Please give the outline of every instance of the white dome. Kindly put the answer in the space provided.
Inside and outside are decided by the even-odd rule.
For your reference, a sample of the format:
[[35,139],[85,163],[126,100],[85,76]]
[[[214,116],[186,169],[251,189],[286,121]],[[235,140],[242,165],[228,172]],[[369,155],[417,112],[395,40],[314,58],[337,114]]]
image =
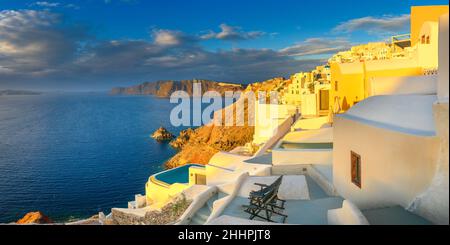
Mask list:
[[437,100],[437,95],[390,95],[388,96],[374,96],[360,102],[344,114],[337,116],[357,121],[374,126],[404,133],[426,136],[435,136],[435,127],[433,115],[432,106]]

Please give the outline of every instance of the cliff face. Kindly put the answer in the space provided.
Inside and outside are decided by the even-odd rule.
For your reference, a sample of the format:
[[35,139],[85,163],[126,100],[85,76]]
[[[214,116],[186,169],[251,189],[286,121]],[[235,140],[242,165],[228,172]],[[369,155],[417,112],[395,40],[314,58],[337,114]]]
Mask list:
[[42,93],[38,92],[29,91],[19,90],[0,90],[0,96],[5,95],[39,95]]
[[200,83],[202,90],[201,92],[202,94],[208,91],[216,91],[223,95],[227,91],[234,91],[232,92],[241,91],[244,89],[242,85],[229,83],[223,83],[206,80],[185,80],[181,81],[166,81],[148,82],[135,86],[124,88],[118,87],[111,90],[111,95],[154,95],[158,97],[170,97],[171,94],[176,91],[183,91],[187,92],[191,97],[193,93],[193,83]]
[[[168,168],[173,168],[191,163],[207,164],[214,154],[220,151],[230,151],[239,146],[242,146],[253,141],[254,130],[254,126],[249,125],[248,122],[253,122],[254,118],[254,114],[249,115],[248,103],[244,103],[244,108],[236,108],[236,102],[234,104],[215,113],[214,119],[213,123],[198,128],[194,130],[191,129],[181,132],[179,137],[170,144],[174,147],[181,150],[164,165]],[[246,88],[244,92],[252,92],[256,94],[259,92],[264,92],[277,91],[289,81],[281,77],[251,84]],[[223,126],[216,120],[223,117],[223,121],[231,119],[226,117],[233,114],[233,120],[235,120],[234,116],[243,111],[246,121],[245,126]],[[216,116],[218,113],[222,113],[221,117]],[[230,113],[230,110],[235,111],[236,114]],[[243,95],[239,100],[246,99]]]
[[238,146],[242,146],[252,141],[254,132],[254,127],[250,126],[237,126],[229,127],[221,126],[207,125],[194,130],[188,142],[183,145],[180,151],[164,165],[168,168],[173,168],[192,163],[202,164],[206,165],[213,156],[215,154],[220,151],[229,151]]
[[[173,168],[191,163],[203,164],[207,164],[214,154],[220,151],[229,151],[239,146],[242,146],[252,141],[254,132],[254,127],[248,124],[248,120],[243,126],[223,126],[217,120],[217,114],[222,112],[223,123],[226,119],[226,116],[233,115],[233,113],[225,113],[225,111],[230,110],[236,111],[236,103],[224,109],[215,113],[214,122],[196,129],[195,130],[189,129],[180,133],[180,135],[171,145],[181,150],[164,165],[168,168]],[[248,110],[248,104],[245,102],[244,114],[247,114]],[[253,119],[245,117],[251,121]]]

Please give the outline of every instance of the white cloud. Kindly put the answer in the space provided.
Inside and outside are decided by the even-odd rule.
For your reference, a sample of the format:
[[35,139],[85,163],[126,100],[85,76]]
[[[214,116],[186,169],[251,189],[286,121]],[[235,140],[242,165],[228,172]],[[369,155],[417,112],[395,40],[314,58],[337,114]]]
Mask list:
[[58,15],[46,11],[24,10],[17,11],[11,10],[0,11],[0,66],[8,68],[9,73],[26,74],[39,74],[38,71],[56,67],[70,60],[76,50],[76,39],[78,34],[76,30],[67,30],[59,28],[60,19]]
[[[48,11],[22,10],[20,11],[0,11],[0,81],[15,81],[29,84],[33,82],[47,83],[51,81],[63,83],[70,82],[79,83],[97,81],[115,81],[175,79],[207,78],[207,79],[243,82],[259,81],[276,76],[285,76],[301,70],[309,70],[324,61],[315,58],[297,60],[290,56],[292,49],[281,51],[270,49],[238,49],[214,51],[209,51],[200,45],[202,40],[199,36],[187,34],[177,30],[169,30],[159,29],[152,32],[152,40],[110,40],[100,41],[94,37],[87,38],[84,32],[69,23],[62,23],[62,18]],[[224,38],[234,31],[224,28],[223,33],[219,37]]]
[[74,4],[63,4],[59,2],[58,2],[39,1],[29,4],[29,6],[34,7],[36,7],[35,6],[44,8],[48,9],[61,7],[62,8],[79,9],[79,6],[78,6]]
[[226,25],[228,24],[221,24],[220,27],[221,31],[217,33],[213,31],[209,31],[208,33],[201,36],[202,39],[207,40],[211,39],[230,40],[230,41],[243,40],[255,39],[265,35],[265,33],[260,31],[255,31],[245,32],[241,30],[241,27]]
[[155,44],[167,46],[171,46],[178,45],[182,44],[184,40],[186,37],[182,32],[178,31],[166,30],[161,30],[163,29],[159,30],[154,30],[153,32],[154,40]]
[[53,2],[41,1],[37,1],[39,2],[35,2],[34,5],[42,7],[57,7],[61,5],[59,2]]
[[283,49],[279,52],[288,56],[293,56],[298,57],[314,55],[329,54],[334,54],[334,53],[348,49],[351,47],[351,43],[346,39],[339,38],[337,39],[315,38],[311,38],[304,41]]
[[370,34],[375,34],[384,33],[389,34],[401,32],[409,29],[410,19],[410,15],[406,14],[398,16],[384,16],[379,18],[370,16],[366,17],[349,20],[340,24],[333,29],[334,33],[335,32],[349,33],[357,31],[364,31]]

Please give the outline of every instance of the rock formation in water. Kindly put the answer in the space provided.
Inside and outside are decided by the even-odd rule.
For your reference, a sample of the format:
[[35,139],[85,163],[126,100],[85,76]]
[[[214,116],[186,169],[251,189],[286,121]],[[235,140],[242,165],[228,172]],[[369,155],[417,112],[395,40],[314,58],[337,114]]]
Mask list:
[[241,91],[244,89],[242,85],[238,84],[217,82],[213,81],[205,80],[184,80],[182,81],[166,81],[148,82],[138,85],[130,87],[121,87],[113,88],[110,93],[113,95],[154,95],[158,97],[164,97],[162,98],[170,97],[173,92],[178,91],[184,91],[191,96],[193,95],[193,83],[200,83],[202,91],[201,92],[202,96],[206,91],[215,91],[223,95],[227,91],[234,91],[232,92]]
[[166,129],[163,127],[161,127],[155,131],[151,136],[151,137],[159,142],[163,142],[172,140],[175,136]]
[[36,212],[32,212],[28,213],[22,218],[15,223],[19,224],[49,224],[54,222],[49,218],[39,211]]

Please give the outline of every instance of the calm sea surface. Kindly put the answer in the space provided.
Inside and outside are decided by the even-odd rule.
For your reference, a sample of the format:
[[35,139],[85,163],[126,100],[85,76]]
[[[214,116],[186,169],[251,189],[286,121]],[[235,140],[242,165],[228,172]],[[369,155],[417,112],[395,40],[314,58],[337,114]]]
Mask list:
[[109,212],[111,207],[127,207],[127,201],[131,201],[136,193],[144,193],[144,185],[151,174],[162,170],[162,164],[176,153],[166,144],[159,144],[148,136],[161,125],[176,135],[182,128],[175,128],[170,125],[169,111],[175,106],[167,100],[144,96],[111,96],[104,94],[46,94],[34,96],[0,96],[0,223],[15,221],[29,211],[39,210],[57,221],[89,217],[101,211]]

